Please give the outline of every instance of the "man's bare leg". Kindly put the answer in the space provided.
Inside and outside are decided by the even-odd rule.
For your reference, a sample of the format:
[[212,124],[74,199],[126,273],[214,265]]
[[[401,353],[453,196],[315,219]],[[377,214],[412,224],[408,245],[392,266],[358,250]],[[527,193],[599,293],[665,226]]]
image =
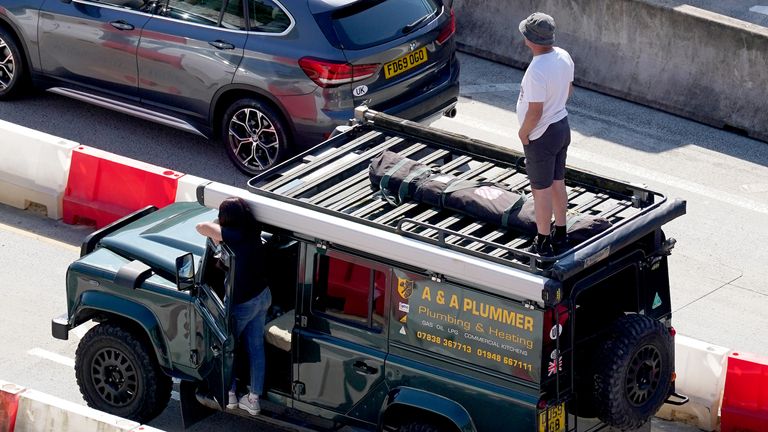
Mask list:
[[553,210],[553,189],[551,186],[544,189],[532,189],[534,201],[534,207],[537,229],[539,234],[545,236],[549,236]]
[[[554,180],[552,187],[551,185],[552,193],[551,195],[552,199],[552,208],[554,213],[555,225],[558,226],[566,226],[566,216],[568,201],[567,193],[564,180]],[[538,216],[537,218],[537,227],[538,225]]]

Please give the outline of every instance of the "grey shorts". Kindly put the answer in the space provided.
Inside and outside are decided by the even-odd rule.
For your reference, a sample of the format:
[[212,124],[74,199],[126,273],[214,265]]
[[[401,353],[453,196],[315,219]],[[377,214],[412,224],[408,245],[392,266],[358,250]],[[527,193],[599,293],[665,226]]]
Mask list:
[[570,143],[570,128],[566,117],[561,120],[549,125],[542,136],[523,146],[525,155],[525,165],[532,189],[544,189],[550,187],[554,180],[563,180],[565,175],[565,169],[567,150]]

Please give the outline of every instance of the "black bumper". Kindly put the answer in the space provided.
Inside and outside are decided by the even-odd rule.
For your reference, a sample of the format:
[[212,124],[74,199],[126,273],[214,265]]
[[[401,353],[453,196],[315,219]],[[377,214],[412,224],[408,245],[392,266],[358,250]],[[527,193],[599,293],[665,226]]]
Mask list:
[[52,319],[51,325],[52,327],[52,336],[57,339],[64,340],[68,340],[68,334],[70,327],[68,320],[68,315],[65,313]]

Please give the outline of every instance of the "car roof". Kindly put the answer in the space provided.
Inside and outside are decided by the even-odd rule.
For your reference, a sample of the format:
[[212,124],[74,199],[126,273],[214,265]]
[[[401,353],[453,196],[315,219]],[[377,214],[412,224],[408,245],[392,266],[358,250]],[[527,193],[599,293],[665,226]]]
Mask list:
[[308,0],[307,4],[310,10],[313,14],[322,13],[337,9],[342,8],[355,3],[359,3],[367,0]]

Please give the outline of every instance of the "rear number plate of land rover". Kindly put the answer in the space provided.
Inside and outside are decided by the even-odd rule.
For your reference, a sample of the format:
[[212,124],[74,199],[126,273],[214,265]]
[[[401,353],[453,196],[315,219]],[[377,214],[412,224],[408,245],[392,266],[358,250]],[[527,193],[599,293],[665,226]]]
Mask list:
[[425,63],[428,59],[426,47],[420,49],[409,53],[391,62],[385,64],[384,67],[385,78],[388,79],[406,71],[412,69],[420,64]]
[[539,432],[565,432],[565,402],[558,405],[548,407],[546,411],[542,411],[538,413]]

